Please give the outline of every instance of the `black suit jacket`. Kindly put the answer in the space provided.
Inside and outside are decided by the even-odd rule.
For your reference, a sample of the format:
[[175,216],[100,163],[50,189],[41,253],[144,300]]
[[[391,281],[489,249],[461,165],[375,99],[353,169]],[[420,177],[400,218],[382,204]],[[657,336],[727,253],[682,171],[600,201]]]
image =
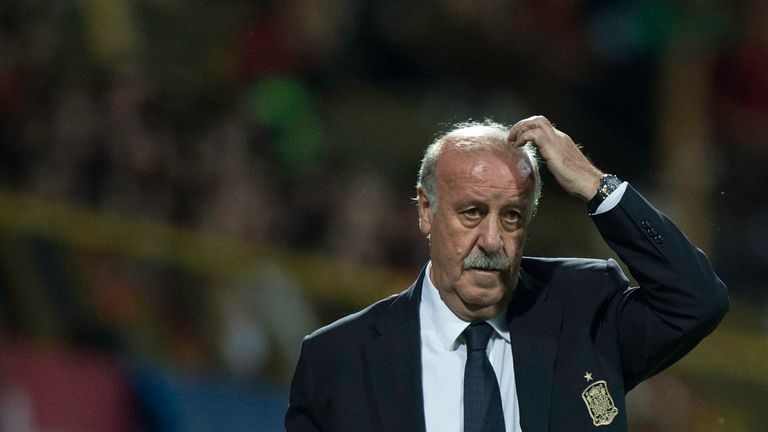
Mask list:
[[[624,394],[638,383],[675,362],[713,330],[728,308],[727,290],[704,255],[677,228],[629,186],[616,208],[592,217],[604,239],[628,267],[641,287],[632,289],[615,260],[522,258],[519,286],[508,313],[522,431],[619,431],[627,428]],[[425,431],[422,393],[419,309],[424,271],[410,288],[306,336],[291,387],[290,403],[285,422],[287,431]],[[593,415],[607,408],[617,412],[608,424],[597,427]],[[596,382],[601,388],[597,398],[585,399],[585,389]],[[605,392],[611,397],[606,406]]]

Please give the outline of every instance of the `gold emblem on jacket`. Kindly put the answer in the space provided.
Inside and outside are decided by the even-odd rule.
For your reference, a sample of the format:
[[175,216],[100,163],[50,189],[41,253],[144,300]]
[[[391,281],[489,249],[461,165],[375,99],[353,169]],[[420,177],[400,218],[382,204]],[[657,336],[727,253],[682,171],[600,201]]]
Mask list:
[[609,425],[618,413],[618,411],[608,390],[607,384],[604,380],[600,380],[593,383],[586,388],[581,395],[588,409],[590,415],[595,426]]

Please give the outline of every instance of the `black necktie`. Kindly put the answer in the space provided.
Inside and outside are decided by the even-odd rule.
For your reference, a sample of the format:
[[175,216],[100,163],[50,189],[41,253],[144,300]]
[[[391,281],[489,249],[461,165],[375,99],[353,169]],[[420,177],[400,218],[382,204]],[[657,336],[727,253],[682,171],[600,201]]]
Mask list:
[[500,392],[496,376],[486,353],[487,344],[493,332],[493,328],[485,322],[472,323],[464,332],[467,349],[467,358],[464,379],[464,432],[505,432],[505,427]]

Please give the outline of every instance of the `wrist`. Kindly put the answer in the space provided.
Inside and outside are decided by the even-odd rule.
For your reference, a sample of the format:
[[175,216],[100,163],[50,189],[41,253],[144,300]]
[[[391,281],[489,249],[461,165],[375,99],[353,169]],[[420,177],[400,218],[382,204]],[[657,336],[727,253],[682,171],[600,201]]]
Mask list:
[[610,174],[603,174],[599,180],[599,185],[592,197],[587,204],[587,209],[590,214],[594,214],[605,199],[623,183],[616,175]]
[[605,174],[601,171],[597,170],[589,176],[582,189],[581,193],[579,194],[586,202],[590,201],[594,197],[596,193],[601,187],[601,181]]

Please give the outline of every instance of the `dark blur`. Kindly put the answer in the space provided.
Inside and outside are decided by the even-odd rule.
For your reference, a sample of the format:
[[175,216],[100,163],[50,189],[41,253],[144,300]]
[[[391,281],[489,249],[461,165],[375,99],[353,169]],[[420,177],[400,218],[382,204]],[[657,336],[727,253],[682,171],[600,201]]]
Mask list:
[[[768,422],[768,168],[768,1],[749,1],[359,0],[227,1],[139,0],[0,1],[0,431],[278,431],[287,401],[287,388],[303,335],[410,284],[427,258],[427,242],[419,233],[412,199],[421,152],[434,136],[456,122],[489,118],[507,123],[542,113],[577,140],[598,167],[628,180],[675,221],[710,257],[732,292],[732,309],[722,326],[682,362],[636,389],[629,396],[631,431],[766,431]],[[566,196],[546,173],[542,203],[528,235],[527,255],[612,257],[585,215],[584,203]]]

